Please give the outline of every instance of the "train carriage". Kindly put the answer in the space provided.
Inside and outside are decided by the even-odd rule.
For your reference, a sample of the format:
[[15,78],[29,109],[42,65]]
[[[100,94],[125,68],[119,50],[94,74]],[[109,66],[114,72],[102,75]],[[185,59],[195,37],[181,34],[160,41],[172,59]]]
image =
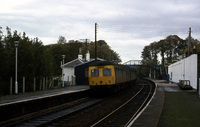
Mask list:
[[123,65],[114,64],[110,62],[104,61],[99,61],[90,65],[88,70],[88,74],[89,84],[91,88],[99,88],[99,87],[103,88],[117,86],[122,86],[131,81],[136,80],[137,75],[135,70],[127,66]]

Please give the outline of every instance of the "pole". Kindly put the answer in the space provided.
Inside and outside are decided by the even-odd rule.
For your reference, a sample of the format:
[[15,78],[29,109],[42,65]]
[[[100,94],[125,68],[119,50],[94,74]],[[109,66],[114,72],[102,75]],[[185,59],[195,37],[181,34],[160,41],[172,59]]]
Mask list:
[[18,43],[20,42],[16,41],[13,43],[15,43],[16,49],[16,60],[15,64],[16,62],[15,66],[15,70],[16,68],[15,73],[15,94],[18,94],[18,87],[17,74],[17,58],[18,54],[17,56],[18,48]]
[[17,46],[16,48],[16,65],[15,66],[16,70],[15,73],[16,71],[15,76],[15,94],[18,94],[18,88],[17,75]]
[[95,23],[95,60],[97,60],[97,23]]
[[86,59],[87,49],[87,41],[88,39],[86,37],[85,48],[85,60],[88,60]]
[[65,55],[62,55],[63,60],[62,71],[62,78],[63,80],[62,87],[64,87],[64,61]]
[[188,57],[190,54],[190,49],[191,37],[191,27],[189,28],[189,32],[188,45]]

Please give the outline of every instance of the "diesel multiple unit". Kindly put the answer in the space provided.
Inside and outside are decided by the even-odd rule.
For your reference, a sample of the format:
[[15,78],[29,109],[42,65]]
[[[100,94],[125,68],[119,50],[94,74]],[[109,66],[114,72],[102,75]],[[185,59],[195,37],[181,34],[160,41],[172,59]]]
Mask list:
[[120,87],[124,85],[129,82],[136,80],[137,76],[135,69],[129,67],[124,65],[112,64],[114,63],[103,61],[98,61],[91,64],[88,69],[88,76],[90,88],[105,87],[120,86]]

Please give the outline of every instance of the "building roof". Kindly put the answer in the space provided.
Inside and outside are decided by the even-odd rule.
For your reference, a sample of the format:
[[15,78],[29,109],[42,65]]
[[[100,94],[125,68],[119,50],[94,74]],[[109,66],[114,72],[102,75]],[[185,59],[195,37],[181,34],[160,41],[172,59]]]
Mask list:
[[60,67],[64,66],[65,67],[75,67],[77,65],[84,63],[84,61],[78,58],[76,59],[75,59],[67,63],[66,63]]
[[[75,66],[80,66],[86,64],[88,64],[92,62],[96,61],[93,57],[92,59],[89,60],[91,61],[88,61],[81,63]],[[99,58],[97,58],[97,61],[102,61],[106,61],[106,60]]]
[[[75,59],[67,63],[65,63],[65,64],[61,66],[61,69],[64,65],[64,67],[70,67],[74,68],[75,66],[79,66],[80,65],[89,63],[95,61],[95,59],[90,59],[90,61],[86,61],[82,59],[78,58],[76,59]],[[106,61],[103,59],[97,58],[98,61]]]

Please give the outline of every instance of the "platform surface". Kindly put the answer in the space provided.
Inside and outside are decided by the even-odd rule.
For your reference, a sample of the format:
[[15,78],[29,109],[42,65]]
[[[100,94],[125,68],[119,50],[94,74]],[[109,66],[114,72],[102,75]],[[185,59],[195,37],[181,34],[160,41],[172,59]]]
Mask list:
[[[157,87],[155,95],[150,103],[147,107],[135,121],[131,126],[132,127],[157,127],[163,107],[164,103],[165,95],[166,90],[168,92],[180,92],[184,90],[181,90],[177,84],[171,83],[167,83],[166,81],[160,80],[154,80],[154,81],[157,85]],[[195,92],[195,90],[187,90],[189,91],[184,91],[187,92]]]
[[9,95],[0,97],[0,106],[5,105],[7,105],[13,103],[17,103],[30,100],[35,99],[43,98],[47,97],[52,96],[63,94],[71,93],[80,91],[89,89],[89,86],[87,85],[76,85],[72,86],[68,86],[63,88],[48,90],[32,92],[22,93],[20,93],[16,95]]

